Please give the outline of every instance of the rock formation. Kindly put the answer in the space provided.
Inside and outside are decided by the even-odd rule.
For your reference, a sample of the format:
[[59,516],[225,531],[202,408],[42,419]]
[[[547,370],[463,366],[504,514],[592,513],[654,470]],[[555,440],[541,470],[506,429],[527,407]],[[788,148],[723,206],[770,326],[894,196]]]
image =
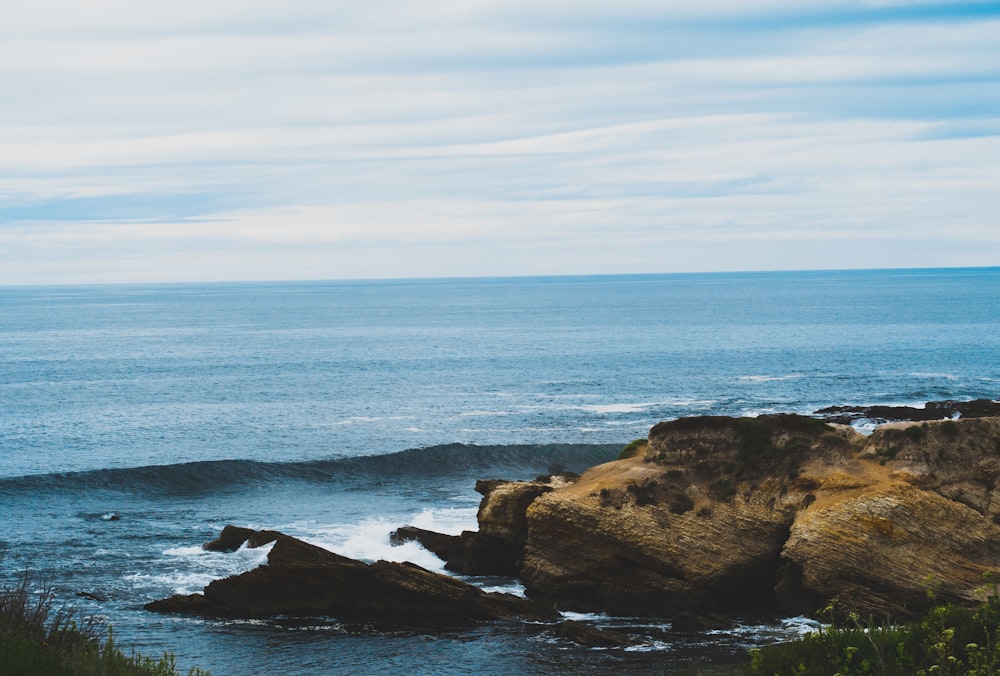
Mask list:
[[[676,629],[720,625],[737,616],[813,613],[834,599],[837,611],[904,621],[925,611],[932,600],[975,603],[986,572],[994,570],[1000,557],[1000,500],[993,498],[1000,472],[1000,416],[885,424],[868,437],[848,427],[792,414],[754,418],[696,417],[660,423],[652,428],[645,444],[632,445],[622,459],[591,468],[578,478],[550,477],[533,481],[480,481],[479,530],[452,537],[406,526],[394,533],[394,541],[416,540],[447,561],[449,569],[466,574],[517,575],[533,601],[483,592],[463,582],[407,564],[357,562],[275,532],[228,528],[208,548],[222,551],[274,542],[267,565],[208,585],[203,594],[166,599],[146,606],[153,610],[223,616],[328,615],[347,621],[424,627],[512,617],[547,618],[551,608],[670,619]],[[585,637],[592,645],[618,641],[613,632]],[[580,629],[570,623],[556,632],[584,642]]]
[[863,420],[871,421],[876,423],[930,421],[963,418],[1000,417],[1000,402],[986,399],[979,399],[970,401],[959,401],[951,400],[928,402],[922,407],[881,405],[861,406],[834,406],[815,411],[814,415],[828,423],[847,424]]
[[926,609],[931,590],[939,600],[974,602],[985,572],[994,569],[999,553],[994,544],[1000,534],[1000,502],[992,498],[1000,471],[1000,417],[885,425],[868,438],[853,430],[800,416],[782,415],[756,418],[698,417],[660,423],[651,430],[646,447],[632,457],[594,467],[573,483],[540,491],[537,482],[506,482],[486,491],[480,511],[481,532],[523,533],[504,542],[530,597],[551,602],[566,610],[598,610],[621,615],[667,617],[682,625],[695,627],[746,614],[813,613],[834,598],[838,611],[906,619]]
[[275,531],[253,531],[229,527],[210,547],[225,552],[249,539],[254,547],[274,542],[268,556],[268,563],[242,574],[211,582],[201,594],[179,595],[147,604],[145,608],[150,611],[184,613],[215,617],[261,618],[280,615],[301,616],[331,616],[345,622],[396,627],[425,627],[463,625],[478,621],[519,618],[550,619],[555,615],[530,601],[508,594],[488,593],[452,577],[431,572],[412,564],[381,561],[370,564],[344,557]]
[[478,481],[475,490],[483,495],[477,516],[480,527],[478,531],[466,531],[457,536],[445,535],[409,526],[398,529],[392,534],[392,542],[397,543],[414,540],[446,562],[446,569],[465,575],[487,575],[518,576],[520,559],[527,537],[527,523],[524,517],[526,509],[537,497],[567,483],[577,476],[555,475],[530,482],[516,482],[497,480]]

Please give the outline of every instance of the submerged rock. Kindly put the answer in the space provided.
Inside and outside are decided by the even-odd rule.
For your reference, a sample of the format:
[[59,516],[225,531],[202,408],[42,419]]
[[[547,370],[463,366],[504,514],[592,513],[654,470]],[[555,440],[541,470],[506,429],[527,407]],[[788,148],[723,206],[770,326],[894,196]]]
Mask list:
[[600,628],[593,625],[573,620],[565,620],[555,625],[553,631],[556,636],[586,647],[626,647],[640,644],[641,641],[623,632]]
[[[275,542],[268,555],[268,563],[242,574],[211,582],[201,594],[175,596],[146,604],[146,610],[218,617],[261,618],[277,616],[330,616],[348,622],[397,627],[424,627],[462,625],[483,620],[502,620],[515,618],[550,619],[554,614],[531,601],[508,594],[488,593],[457,579],[428,571],[414,564],[380,561],[370,564],[345,557],[274,531],[250,531],[258,536],[258,545]],[[231,530],[226,539],[228,547],[246,532]]]

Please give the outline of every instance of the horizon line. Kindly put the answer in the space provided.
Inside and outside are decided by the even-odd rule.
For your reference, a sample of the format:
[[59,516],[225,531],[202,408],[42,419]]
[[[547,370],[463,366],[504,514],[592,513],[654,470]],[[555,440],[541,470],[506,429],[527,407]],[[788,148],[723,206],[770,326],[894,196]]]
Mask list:
[[956,266],[861,268],[796,268],[755,270],[751,269],[659,272],[529,274],[517,275],[487,275],[475,276],[467,275],[412,277],[290,278],[237,279],[227,280],[174,280],[150,281],[63,282],[12,284],[0,284],[0,289],[31,289],[81,287],[140,287],[173,286],[243,285],[266,284],[316,284],[420,282],[472,281],[554,280],[563,279],[634,278],[786,274],[809,273],[852,273],[978,271],[1000,270],[1000,265],[985,266]]

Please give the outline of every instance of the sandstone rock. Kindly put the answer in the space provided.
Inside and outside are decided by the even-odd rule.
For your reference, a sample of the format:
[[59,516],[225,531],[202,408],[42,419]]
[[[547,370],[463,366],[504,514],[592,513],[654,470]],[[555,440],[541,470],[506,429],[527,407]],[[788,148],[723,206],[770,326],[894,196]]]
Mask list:
[[769,416],[753,419],[702,417],[661,423],[651,430],[645,456],[621,460],[592,468],[575,483],[538,496],[526,510],[527,534],[520,574],[530,597],[556,602],[563,609],[598,610],[621,615],[650,615],[700,623],[744,613],[778,612],[813,613],[835,597],[841,610],[903,619],[926,607],[929,583],[941,601],[972,602],[984,572],[995,564],[1000,506],[992,500],[994,481],[1000,474],[1000,419],[974,419],[926,423],[918,432],[890,427],[867,438],[846,427],[829,426],[801,416]]
[[[782,556],[798,568],[802,586],[812,592],[813,599],[835,599],[839,611],[907,620],[925,611],[932,604],[927,592],[932,590],[939,599],[970,603],[977,600],[976,589],[983,585],[983,574],[991,569],[994,559],[993,540],[1000,532],[996,525],[969,507],[909,484],[889,481],[862,488],[824,494],[795,520]],[[788,611],[814,613],[817,607],[788,607]]]
[[527,534],[526,508],[539,496],[571,481],[563,475],[555,475],[531,481],[479,480],[474,488],[483,495],[478,512],[479,531],[464,531],[456,537],[408,526],[395,530],[393,540],[399,542],[414,540],[445,561],[447,569],[463,575],[486,575],[517,576]]

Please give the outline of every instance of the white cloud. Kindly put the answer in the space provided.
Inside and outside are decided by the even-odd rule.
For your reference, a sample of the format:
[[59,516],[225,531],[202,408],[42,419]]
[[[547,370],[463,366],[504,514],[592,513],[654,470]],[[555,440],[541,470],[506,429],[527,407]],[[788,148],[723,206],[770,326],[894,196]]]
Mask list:
[[[826,3],[760,2],[657,3],[628,0],[622,3],[430,2],[348,3],[87,3],[20,3],[0,25],[0,88],[12,93],[0,111],[0,283],[83,279],[271,277],[364,276],[642,271],[785,267],[837,267],[998,263],[992,224],[1000,169],[1000,57],[998,16],[918,3]],[[879,243],[881,258],[857,253]]]

